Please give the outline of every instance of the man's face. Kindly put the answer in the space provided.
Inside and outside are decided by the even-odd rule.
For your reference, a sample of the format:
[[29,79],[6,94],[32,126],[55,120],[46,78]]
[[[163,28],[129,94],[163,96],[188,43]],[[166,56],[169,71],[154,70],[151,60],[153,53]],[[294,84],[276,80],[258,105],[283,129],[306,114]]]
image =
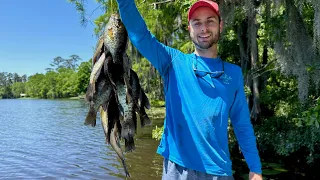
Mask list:
[[220,36],[220,29],[219,18],[217,14],[211,9],[207,7],[200,7],[195,10],[190,19],[189,26],[190,37],[197,48],[204,50],[211,48],[215,43],[216,45],[218,41]]

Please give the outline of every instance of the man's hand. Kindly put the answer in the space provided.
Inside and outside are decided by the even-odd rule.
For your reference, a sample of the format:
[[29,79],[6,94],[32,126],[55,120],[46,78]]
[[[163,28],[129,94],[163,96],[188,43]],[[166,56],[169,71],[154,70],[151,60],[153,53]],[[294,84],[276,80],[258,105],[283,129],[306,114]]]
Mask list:
[[250,172],[249,175],[249,180],[262,180],[263,179],[261,174],[253,173],[255,172]]

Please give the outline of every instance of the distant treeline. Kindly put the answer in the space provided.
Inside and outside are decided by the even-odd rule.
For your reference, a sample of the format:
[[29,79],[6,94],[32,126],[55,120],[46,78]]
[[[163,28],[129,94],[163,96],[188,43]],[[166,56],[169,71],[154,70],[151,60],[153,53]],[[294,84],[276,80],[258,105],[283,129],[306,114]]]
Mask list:
[[65,59],[59,56],[54,59],[49,68],[46,68],[47,73],[43,74],[37,73],[28,77],[25,75],[20,76],[20,75],[16,73],[0,72],[0,98],[19,98],[21,94],[25,94],[27,97],[38,98],[61,98],[72,97],[80,95],[85,93],[88,83],[90,75],[91,69],[91,60],[83,62],[78,66],[77,62],[82,59],[76,55],[72,55],[69,59]]

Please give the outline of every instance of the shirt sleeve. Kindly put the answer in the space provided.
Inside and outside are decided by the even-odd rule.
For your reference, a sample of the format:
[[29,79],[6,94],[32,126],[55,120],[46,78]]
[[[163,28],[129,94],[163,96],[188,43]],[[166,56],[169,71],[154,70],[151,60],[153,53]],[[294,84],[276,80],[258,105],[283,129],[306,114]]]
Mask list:
[[238,77],[239,77],[237,90],[236,91],[235,98],[230,110],[230,117],[238,143],[246,161],[250,171],[260,174],[262,173],[260,160],[259,153],[257,149],[256,140],[254,133],[253,127],[250,120],[250,115],[249,110],[244,91],[244,87],[243,76],[240,68],[238,68]]
[[166,71],[166,70],[172,61],[178,53],[178,50],[174,49],[163,44],[158,41],[155,36],[151,34],[147,27],[136,6],[134,0],[117,0],[121,19],[125,26],[129,37],[132,43],[145,58],[150,61],[150,62],[159,72],[162,76]]

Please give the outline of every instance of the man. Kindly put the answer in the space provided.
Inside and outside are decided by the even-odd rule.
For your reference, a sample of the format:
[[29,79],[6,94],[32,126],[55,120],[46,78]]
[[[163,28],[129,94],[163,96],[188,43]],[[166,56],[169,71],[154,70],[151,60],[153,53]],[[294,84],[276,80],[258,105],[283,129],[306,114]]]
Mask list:
[[190,36],[195,46],[195,52],[191,54],[185,54],[178,50],[167,46],[159,42],[148,30],[135,5],[134,0],[117,0],[121,18],[127,30],[131,41],[144,57],[148,59],[161,75],[164,81],[164,87],[166,103],[166,116],[164,124],[164,132],[157,152],[164,157],[162,179],[232,179],[232,168],[228,146],[228,138],[227,129],[229,116],[233,125],[237,139],[250,170],[249,179],[262,179],[261,172],[261,165],[254,134],[245,97],[242,73],[240,67],[223,61],[218,57],[217,45],[222,27],[218,4],[211,1],[201,0],[193,4],[189,10],[188,16]]

